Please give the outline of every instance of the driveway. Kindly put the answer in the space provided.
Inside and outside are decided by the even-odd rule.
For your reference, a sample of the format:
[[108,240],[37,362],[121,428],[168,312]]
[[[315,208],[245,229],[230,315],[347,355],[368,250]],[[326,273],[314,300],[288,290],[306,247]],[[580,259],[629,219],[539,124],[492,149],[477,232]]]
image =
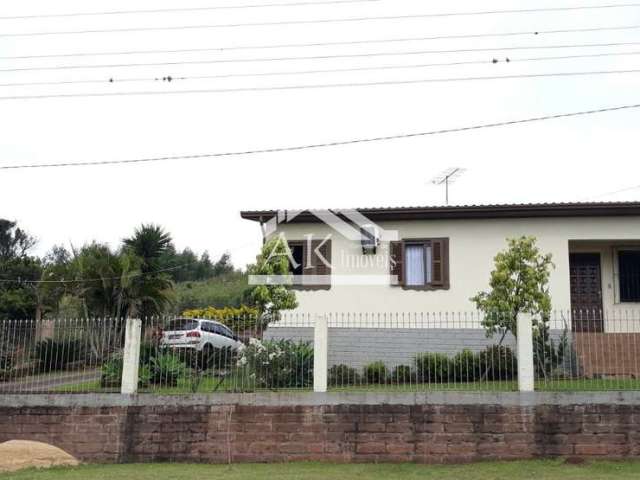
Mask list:
[[101,373],[99,369],[95,369],[78,372],[63,372],[52,374],[45,374],[41,375],[27,376],[4,383],[0,383],[0,393],[47,393],[58,389],[66,385],[72,385],[89,382],[97,381],[101,378]]

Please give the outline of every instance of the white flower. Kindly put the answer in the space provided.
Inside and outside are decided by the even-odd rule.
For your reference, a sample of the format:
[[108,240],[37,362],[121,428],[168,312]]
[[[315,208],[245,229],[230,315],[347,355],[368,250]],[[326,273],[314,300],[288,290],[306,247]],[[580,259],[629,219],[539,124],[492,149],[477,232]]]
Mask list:
[[242,367],[240,366],[245,366],[247,363],[247,358],[244,356],[241,356],[237,362],[237,366]]

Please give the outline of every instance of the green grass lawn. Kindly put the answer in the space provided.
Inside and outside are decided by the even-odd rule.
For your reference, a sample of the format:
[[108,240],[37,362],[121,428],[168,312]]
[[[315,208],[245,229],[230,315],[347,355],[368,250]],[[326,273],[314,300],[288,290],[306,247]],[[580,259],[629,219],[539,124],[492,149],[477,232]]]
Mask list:
[[[355,385],[340,387],[329,387],[331,392],[406,392],[462,391],[469,392],[502,392],[517,391],[517,381],[485,381],[483,382],[455,383],[442,383],[365,385]],[[627,391],[640,390],[640,380],[630,379],[574,379],[570,380],[553,380],[546,382],[536,382],[536,391],[580,392],[593,391]],[[226,379],[219,385],[218,378],[206,377],[200,382],[195,393],[232,392],[251,392],[256,390],[250,385],[236,380]],[[191,382],[187,379],[180,379],[177,387],[159,386],[151,386],[140,389],[140,393],[173,394],[187,394],[193,392]],[[99,382],[95,381],[56,387],[53,391],[60,393],[72,393],[114,391],[114,389],[106,390],[101,390]],[[276,391],[300,392],[311,391],[311,388],[299,389],[280,389]]]
[[597,462],[578,465],[569,465],[560,460],[543,460],[537,461],[503,462],[487,462],[455,466],[433,466],[406,464],[370,464],[346,465],[308,463],[240,465],[227,466],[172,464],[91,465],[72,468],[56,468],[48,470],[30,470],[0,475],[0,480],[131,480],[214,480],[218,479],[231,480],[289,479],[304,480],[409,480],[413,479],[456,480],[517,480],[521,479],[544,480],[616,480],[640,478],[640,462]]

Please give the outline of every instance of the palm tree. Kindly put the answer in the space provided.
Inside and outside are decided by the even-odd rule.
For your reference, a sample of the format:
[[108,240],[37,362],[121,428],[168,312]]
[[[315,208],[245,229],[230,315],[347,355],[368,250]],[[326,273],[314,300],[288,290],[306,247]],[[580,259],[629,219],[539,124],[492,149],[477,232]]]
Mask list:
[[135,292],[135,302],[136,313],[143,319],[147,319],[153,316],[162,314],[173,301],[172,293],[173,289],[173,284],[168,275],[159,271],[160,259],[172,246],[172,240],[170,234],[164,231],[162,227],[152,224],[143,224],[136,229],[133,236],[123,240],[124,248],[123,255],[132,255],[140,260],[140,275],[128,282],[132,291]]
[[133,236],[128,238],[123,239],[123,243],[127,249],[138,257],[143,261],[142,269],[143,273],[147,273],[158,270],[159,259],[168,250],[172,243],[172,239],[169,233],[165,232],[163,228],[157,225],[151,224],[143,224],[136,229]]

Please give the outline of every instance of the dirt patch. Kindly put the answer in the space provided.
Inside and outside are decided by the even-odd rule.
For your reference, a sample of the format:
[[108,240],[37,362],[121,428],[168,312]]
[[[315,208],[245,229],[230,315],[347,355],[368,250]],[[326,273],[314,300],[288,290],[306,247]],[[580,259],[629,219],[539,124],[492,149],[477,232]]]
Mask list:
[[79,461],[69,454],[58,448],[44,443],[29,441],[14,440],[0,444],[0,472],[14,471],[26,468],[45,468],[55,466],[75,466],[79,464]]

